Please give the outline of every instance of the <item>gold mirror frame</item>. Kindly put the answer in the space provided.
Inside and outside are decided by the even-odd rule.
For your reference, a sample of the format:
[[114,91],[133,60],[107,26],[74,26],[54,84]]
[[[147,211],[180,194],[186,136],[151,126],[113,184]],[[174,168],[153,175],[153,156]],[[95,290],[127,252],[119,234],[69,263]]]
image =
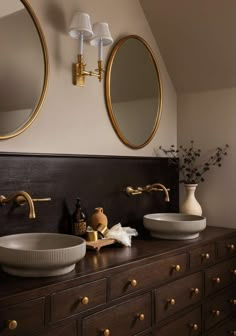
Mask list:
[[[109,57],[107,65],[107,69],[105,77],[105,93],[106,103],[110,120],[115,131],[118,136],[123,143],[127,146],[133,149],[138,149],[146,146],[153,138],[158,128],[160,122],[162,109],[162,84],[160,76],[160,73],[156,59],[153,52],[151,48],[145,40],[139,36],[135,35],[129,35],[120,39],[115,46],[112,51]],[[156,113],[156,118],[151,132],[149,136],[145,142],[139,145],[135,145],[129,142],[122,132],[116,120],[113,109],[112,105],[111,92],[111,75],[113,63],[116,56],[120,48],[127,40],[132,38],[136,39],[141,42],[148,51],[151,57],[156,72],[159,89],[158,96],[159,102]],[[124,80],[126,75],[124,74]]]
[[0,135],[0,140],[8,139],[16,136],[22,133],[23,132],[30,126],[37,116],[42,105],[44,100],[47,88],[48,82],[49,66],[48,55],[48,51],[45,38],[42,29],[35,13],[28,1],[29,0],[19,0],[24,6],[28,12],[35,26],[38,33],[42,49],[44,62],[44,80],[41,94],[38,100],[38,102],[28,121],[21,126],[14,132],[7,134],[3,136]]

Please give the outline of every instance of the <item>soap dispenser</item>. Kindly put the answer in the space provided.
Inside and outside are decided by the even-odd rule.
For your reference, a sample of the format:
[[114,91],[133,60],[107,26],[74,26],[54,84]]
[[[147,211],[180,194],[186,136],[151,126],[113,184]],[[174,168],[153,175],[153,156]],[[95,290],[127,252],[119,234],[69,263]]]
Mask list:
[[81,208],[81,200],[82,199],[78,198],[76,200],[76,205],[74,213],[72,215],[72,233],[77,236],[84,236],[86,233],[87,228],[86,217],[84,213]]

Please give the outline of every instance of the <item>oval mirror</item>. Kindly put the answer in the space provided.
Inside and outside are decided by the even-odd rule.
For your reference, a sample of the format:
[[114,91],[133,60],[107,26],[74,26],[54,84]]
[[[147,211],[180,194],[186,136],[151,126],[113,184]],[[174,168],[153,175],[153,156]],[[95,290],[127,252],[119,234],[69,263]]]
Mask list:
[[0,139],[5,139],[13,137],[19,134],[29,127],[37,115],[44,99],[48,77],[48,57],[46,43],[39,23],[34,13],[27,0],[1,0],[0,5],[0,39],[2,47],[0,57]]
[[112,51],[108,61],[105,84],[106,86],[106,101],[109,114],[112,124],[121,141],[131,148],[136,149],[143,147],[149,143],[155,134],[159,124],[161,114],[162,102],[162,86],[158,66],[153,53],[150,47],[145,40],[138,36],[134,35],[130,35],[119,40]]

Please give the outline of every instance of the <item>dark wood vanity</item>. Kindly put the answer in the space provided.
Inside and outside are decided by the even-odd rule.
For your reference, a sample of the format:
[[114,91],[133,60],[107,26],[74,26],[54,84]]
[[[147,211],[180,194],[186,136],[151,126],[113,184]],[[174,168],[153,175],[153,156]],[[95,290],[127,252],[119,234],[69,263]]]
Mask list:
[[[214,335],[224,336],[236,334],[236,320],[234,316],[236,309],[236,230],[212,227],[207,227],[200,238],[190,241],[169,241],[153,239],[143,240],[133,240],[132,248],[116,246],[105,247],[98,252],[88,251],[85,257],[77,265],[75,271],[63,276],[47,278],[21,278],[8,275],[2,272],[0,276],[0,335],[49,336],[96,336],[100,335],[123,336],[137,335],[142,336],[152,335],[161,336],[170,336],[177,332],[180,336],[199,335]],[[13,326],[16,320],[18,326],[12,330],[8,329]]]
[[[35,203],[36,220],[28,219],[29,211],[27,207],[12,207],[8,204],[0,208],[0,235],[30,232],[49,232],[70,233],[70,217],[74,207],[76,197],[80,196],[89,215],[98,206],[102,206],[109,220],[109,226],[121,222],[122,226],[131,226],[139,231],[139,239],[134,239],[131,247],[110,246],[102,248],[99,253],[88,251],[85,257],[77,265],[75,271],[59,277],[39,278],[24,278],[16,277],[0,272],[0,335],[35,336],[125,336],[140,335],[171,336],[176,333],[180,336],[202,335],[207,336],[225,336],[236,335],[236,267],[236,230],[227,229],[208,226],[198,239],[177,241],[150,239],[142,224],[143,215],[158,212],[178,212],[178,173],[175,166],[165,158],[57,155],[17,154],[1,153],[0,175],[1,193],[6,196],[19,190],[26,190],[33,198],[52,197],[52,202]],[[164,202],[164,193],[156,192],[129,197],[123,192],[126,186],[143,186],[156,182],[163,183],[170,191],[170,202]]]

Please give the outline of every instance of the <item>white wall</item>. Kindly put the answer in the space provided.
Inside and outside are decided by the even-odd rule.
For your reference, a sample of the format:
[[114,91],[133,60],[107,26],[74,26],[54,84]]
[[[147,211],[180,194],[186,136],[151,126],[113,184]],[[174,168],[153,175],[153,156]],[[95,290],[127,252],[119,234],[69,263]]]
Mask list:
[[[177,135],[177,99],[176,94],[155,41],[138,0],[101,0],[97,1],[91,0],[31,0],[30,3],[38,17],[45,35],[49,51],[50,72],[49,83],[46,98],[40,113],[29,129],[17,137],[0,142],[0,151],[55,153],[102,154],[125,155],[142,155],[146,156],[153,155],[153,149],[161,144],[167,145],[176,143]],[[151,46],[158,60],[163,84],[163,111],[160,125],[155,137],[149,145],[142,149],[138,150],[129,149],[118,139],[111,125],[105,105],[103,84],[99,84],[96,78],[88,78],[84,88],[79,88],[72,85],[71,66],[75,62],[78,49],[78,42],[67,35],[67,28],[74,10],[80,10],[89,13],[93,22],[104,20],[108,22],[115,41],[124,35],[137,34],[144,38]],[[85,58],[88,68],[92,70],[96,67],[97,49],[85,45]],[[104,52],[105,56],[111,51],[109,46]]]
[[[189,94],[183,94],[178,96],[178,144],[188,144],[190,140],[194,140],[197,146],[205,151],[210,150],[228,143],[230,146],[228,155],[224,160],[221,168],[213,167],[209,172],[204,183],[198,185],[197,198],[203,209],[203,214],[207,216],[208,220],[208,224],[212,225],[230,227],[236,228],[236,199],[235,197],[236,183],[235,171],[236,167],[236,115],[235,111],[236,103],[236,88],[231,89],[224,89],[215,91],[201,92]],[[181,197],[182,199],[184,191],[182,189]]]

